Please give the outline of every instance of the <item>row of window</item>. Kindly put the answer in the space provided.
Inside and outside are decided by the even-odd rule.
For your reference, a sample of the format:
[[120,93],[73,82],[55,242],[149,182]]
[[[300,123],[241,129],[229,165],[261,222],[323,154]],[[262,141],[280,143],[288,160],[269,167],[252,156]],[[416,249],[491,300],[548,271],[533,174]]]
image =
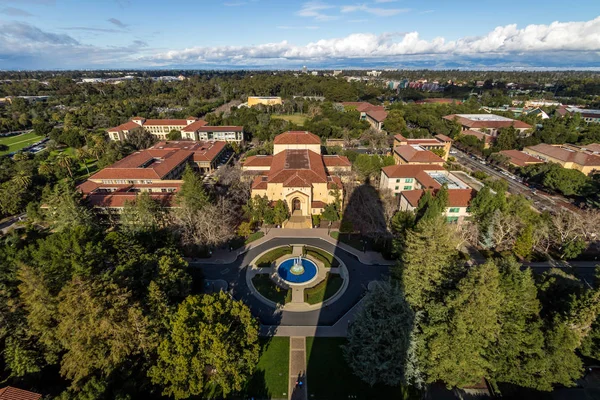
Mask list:
[[[404,185],[403,190],[411,190],[412,186],[405,186]],[[399,186],[397,186],[396,185],[395,190],[399,190]]]
[[[405,178],[405,183],[410,183],[414,182],[414,178]],[[400,183],[401,179],[396,179],[396,183]]]

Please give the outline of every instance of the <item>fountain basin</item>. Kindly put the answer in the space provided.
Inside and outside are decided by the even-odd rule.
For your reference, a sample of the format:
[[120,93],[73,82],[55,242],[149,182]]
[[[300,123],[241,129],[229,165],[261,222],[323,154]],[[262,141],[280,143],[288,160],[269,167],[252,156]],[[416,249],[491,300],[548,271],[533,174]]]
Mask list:
[[[303,284],[313,279],[317,274],[317,267],[315,263],[305,258],[290,258],[281,262],[278,267],[277,270],[278,275],[286,282],[292,284]],[[300,266],[298,263],[299,260]]]

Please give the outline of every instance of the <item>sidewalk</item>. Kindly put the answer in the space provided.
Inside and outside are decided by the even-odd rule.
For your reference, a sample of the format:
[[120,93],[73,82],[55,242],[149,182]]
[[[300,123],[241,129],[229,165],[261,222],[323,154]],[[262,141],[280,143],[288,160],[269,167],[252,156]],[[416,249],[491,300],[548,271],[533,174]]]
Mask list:
[[323,228],[309,229],[293,229],[271,228],[263,237],[244,246],[238,249],[231,251],[224,249],[219,249],[215,251],[210,258],[200,259],[194,261],[191,263],[208,264],[228,264],[234,262],[238,256],[247,252],[251,249],[260,245],[272,239],[281,238],[313,238],[323,240],[357,257],[360,262],[366,265],[395,265],[394,261],[384,259],[380,253],[372,251],[361,252],[353,247],[338,241],[328,235],[327,229]]

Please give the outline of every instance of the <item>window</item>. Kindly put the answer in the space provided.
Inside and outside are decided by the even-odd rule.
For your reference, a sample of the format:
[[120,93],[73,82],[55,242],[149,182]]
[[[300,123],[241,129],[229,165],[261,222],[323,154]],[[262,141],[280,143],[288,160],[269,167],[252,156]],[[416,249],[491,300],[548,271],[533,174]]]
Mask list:
[[396,179],[396,183],[399,183],[400,181],[400,179]]
[[412,186],[408,185],[410,186],[404,186],[403,190],[411,190]]
[[399,186],[395,186],[395,190],[399,190]]
[[415,180],[412,178],[406,178],[405,181],[405,183],[411,183]]
[[460,208],[450,208],[449,211],[451,213],[458,213],[460,210]]
[[447,217],[447,223],[452,224],[457,224],[458,222],[458,217]]
[[399,193],[395,193],[394,196],[397,197],[399,196]]

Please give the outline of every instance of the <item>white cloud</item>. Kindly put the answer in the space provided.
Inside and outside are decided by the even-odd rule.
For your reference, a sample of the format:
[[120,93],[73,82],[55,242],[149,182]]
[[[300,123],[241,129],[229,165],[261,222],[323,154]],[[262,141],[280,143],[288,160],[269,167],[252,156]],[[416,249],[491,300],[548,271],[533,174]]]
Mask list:
[[349,5],[341,7],[341,12],[344,13],[356,12],[359,11],[382,17],[389,16],[393,16],[402,13],[410,11],[409,9],[391,9],[367,6],[366,4],[362,4],[358,5]]
[[297,13],[298,16],[315,18],[315,20],[322,21],[328,21],[337,19],[340,17],[329,14],[323,12],[332,9],[336,7],[317,1],[310,1],[312,2],[305,3]]
[[0,13],[10,16],[15,17],[30,17],[34,15],[22,9],[21,9],[13,7],[6,7],[0,11]]
[[462,55],[479,56],[495,55],[499,56],[551,52],[587,52],[600,51],[600,16],[592,20],[583,22],[554,22],[548,25],[530,25],[518,30],[517,25],[498,27],[482,37],[467,37],[454,41],[448,41],[442,37],[426,40],[421,38],[418,32],[412,32],[401,35],[399,40],[397,34],[378,35],[367,33],[356,33],[343,38],[324,39],[304,45],[294,45],[286,41],[250,46],[195,47],[182,50],[173,50],[143,59],[159,65],[166,65],[175,63],[190,64],[206,62],[221,63],[250,64],[272,60],[296,61],[301,60],[355,59],[391,59],[405,56],[420,55],[424,56],[439,55],[458,56]]
[[118,27],[122,29],[126,28],[128,25],[125,24],[121,21],[115,18],[109,18],[107,21]]

